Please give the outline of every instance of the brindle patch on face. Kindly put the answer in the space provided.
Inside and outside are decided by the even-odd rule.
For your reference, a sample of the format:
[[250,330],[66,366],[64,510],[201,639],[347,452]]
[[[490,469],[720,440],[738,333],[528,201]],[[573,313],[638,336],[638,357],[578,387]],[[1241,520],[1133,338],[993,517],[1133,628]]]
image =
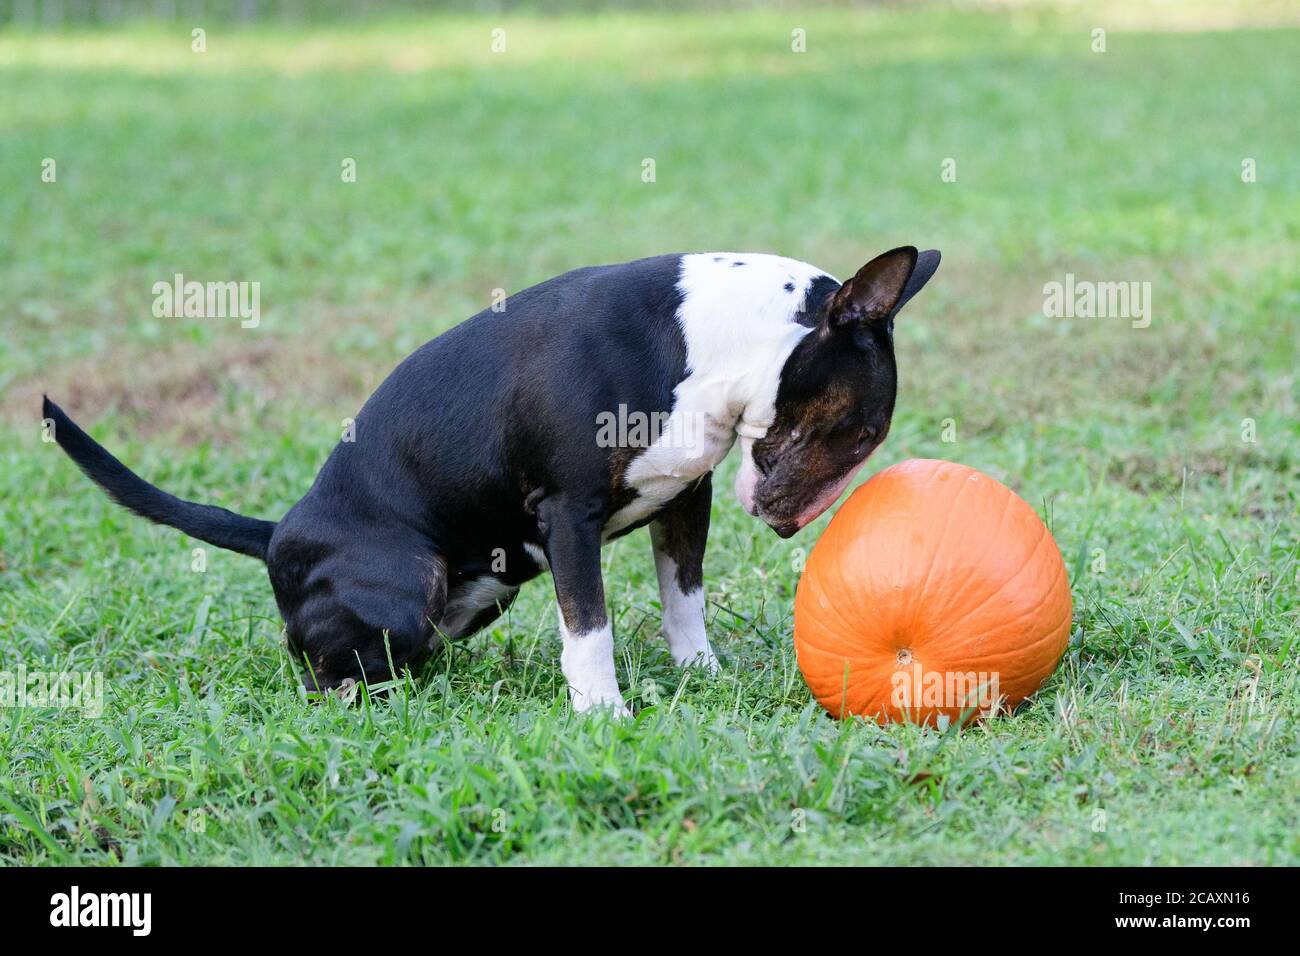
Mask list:
[[819,331],[805,338],[785,366],[777,399],[775,420],[765,436],[753,445],[753,461],[761,476],[754,495],[759,514],[781,534],[790,534],[806,521],[810,510],[859,466],[883,439],[888,430],[894,403],[896,381],[891,341],[885,335],[863,339],[832,331]]

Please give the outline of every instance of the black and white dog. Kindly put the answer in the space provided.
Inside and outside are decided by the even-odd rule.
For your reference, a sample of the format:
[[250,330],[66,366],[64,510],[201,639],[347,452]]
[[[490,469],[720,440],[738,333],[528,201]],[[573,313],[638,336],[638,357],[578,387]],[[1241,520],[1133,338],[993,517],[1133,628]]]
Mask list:
[[[559,605],[562,640],[561,666],[576,710],[605,706],[623,710],[603,589],[601,544],[649,523],[662,603],[664,632],[675,662],[714,669],[718,665],[705,633],[702,569],[710,512],[711,474],[739,436],[742,458],[735,489],[745,509],[787,538],[832,505],[889,429],[896,398],[893,316],[935,273],[940,253],[903,247],[874,258],[844,284],[805,262],[756,253],[668,255],[566,273],[508,298],[503,311],[486,310],[414,351],[377,389],[355,419],[355,439],[337,445],[306,495],[277,523],[171,497],[129,471],[46,398],[43,412],[62,449],[119,504],[200,540],[265,560],[291,648],[304,661],[307,688],[326,690],[356,680],[378,681],[425,656],[441,640],[467,636],[495,620],[528,580],[550,569]],[[608,429],[612,417],[633,427]]]

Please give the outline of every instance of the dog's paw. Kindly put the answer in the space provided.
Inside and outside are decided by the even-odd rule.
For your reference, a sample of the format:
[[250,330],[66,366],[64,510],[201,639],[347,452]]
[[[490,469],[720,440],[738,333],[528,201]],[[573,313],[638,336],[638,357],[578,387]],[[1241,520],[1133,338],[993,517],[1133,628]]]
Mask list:
[[702,648],[692,648],[688,651],[680,652],[674,649],[673,656],[675,663],[679,666],[685,668],[695,668],[714,675],[720,670],[720,662],[714,653],[710,645],[706,642]]
[[590,714],[605,712],[616,718],[630,718],[632,714],[618,689],[582,693],[570,686],[570,700],[575,713]]

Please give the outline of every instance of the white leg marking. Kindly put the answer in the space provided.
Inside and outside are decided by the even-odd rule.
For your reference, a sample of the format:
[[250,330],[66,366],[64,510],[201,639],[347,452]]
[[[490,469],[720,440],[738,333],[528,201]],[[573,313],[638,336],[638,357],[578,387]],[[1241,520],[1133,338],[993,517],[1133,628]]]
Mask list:
[[718,670],[719,663],[708,641],[704,621],[704,592],[701,586],[689,592],[682,592],[676,577],[677,566],[671,557],[655,550],[655,562],[660,591],[664,634],[674,661],[681,666],[700,666],[713,673]]
[[575,711],[580,713],[601,707],[612,708],[617,715],[626,716],[630,714],[623,700],[615,673],[612,628],[608,623],[599,629],[582,634],[571,634],[560,615],[560,627],[563,643],[561,658],[561,668],[569,688],[571,702]]

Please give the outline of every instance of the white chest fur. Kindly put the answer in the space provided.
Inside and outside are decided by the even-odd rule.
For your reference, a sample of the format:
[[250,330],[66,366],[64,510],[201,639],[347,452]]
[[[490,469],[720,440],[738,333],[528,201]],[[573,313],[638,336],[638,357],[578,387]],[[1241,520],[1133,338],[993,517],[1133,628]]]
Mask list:
[[794,347],[810,330],[794,321],[812,281],[826,272],[804,262],[765,254],[705,253],[683,256],[678,288],[684,297],[677,316],[687,347],[687,375],[675,388],[672,412],[650,446],[632,462],[623,479],[639,496],[613,516],[603,531],[607,537],[657,512],[691,482],[714,470],[734,444],[737,424],[743,419],[747,431],[759,433],[772,423],[780,372]]

